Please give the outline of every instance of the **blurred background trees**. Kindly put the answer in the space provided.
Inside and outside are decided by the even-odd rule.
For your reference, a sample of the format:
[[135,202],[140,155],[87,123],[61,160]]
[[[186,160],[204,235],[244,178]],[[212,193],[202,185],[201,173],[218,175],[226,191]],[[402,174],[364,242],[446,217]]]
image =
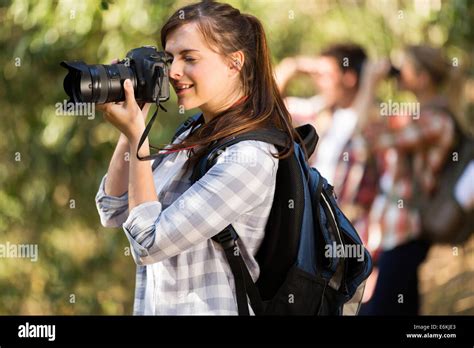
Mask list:
[[[121,229],[106,229],[101,227],[94,203],[94,197],[101,178],[105,172],[119,133],[97,114],[95,118],[59,116],[55,115],[55,104],[66,99],[62,84],[66,71],[58,65],[63,60],[81,59],[90,64],[99,63],[108,64],[113,58],[123,58],[129,49],[148,44],[159,46],[159,29],[172,12],[191,1],[152,0],[66,1],[38,0],[0,1],[0,112],[2,117],[0,143],[0,243],[34,243],[39,245],[39,258],[36,263],[26,259],[0,259],[0,314],[130,314],[132,310],[135,265],[129,253],[128,243]],[[288,55],[314,54],[330,43],[348,40],[363,45],[372,58],[388,56],[395,62],[404,45],[425,42],[444,47],[451,58],[456,59],[468,80],[465,91],[465,116],[472,121],[474,98],[473,42],[474,2],[467,0],[359,0],[228,0],[231,4],[260,18],[266,28],[275,64]],[[161,114],[152,131],[152,144],[165,144],[171,137],[176,126],[194,111],[179,114],[174,94],[167,104],[168,114]],[[290,92],[301,95],[310,95],[314,92],[303,78],[292,83]],[[388,82],[381,92],[384,97],[393,96],[394,90]],[[468,267],[467,280],[472,286],[474,269]],[[446,307],[446,313],[466,313],[466,309],[458,310]],[[466,308],[472,315],[473,304]]]

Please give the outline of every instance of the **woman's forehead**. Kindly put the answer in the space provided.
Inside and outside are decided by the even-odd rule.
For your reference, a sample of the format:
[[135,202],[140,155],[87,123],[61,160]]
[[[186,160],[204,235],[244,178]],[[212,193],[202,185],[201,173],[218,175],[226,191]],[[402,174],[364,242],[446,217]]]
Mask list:
[[193,50],[202,51],[209,50],[199,29],[196,23],[188,23],[179,27],[168,35],[165,46],[165,50],[173,55],[178,54],[183,51],[189,50]]

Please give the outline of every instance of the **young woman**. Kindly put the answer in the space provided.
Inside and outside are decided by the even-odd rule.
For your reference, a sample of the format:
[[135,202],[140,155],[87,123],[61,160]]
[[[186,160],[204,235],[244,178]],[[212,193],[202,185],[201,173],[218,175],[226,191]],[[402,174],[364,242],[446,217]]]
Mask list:
[[[106,119],[120,130],[121,134],[107,173],[103,178],[96,200],[102,224],[107,227],[122,226],[131,245],[134,259],[138,266],[137,271],[134,313],[151,315],[196,314],[238,314],[233,277],[221,246],[210,239],[231,223],[241,238],[237,242],[254,282],[259,277],[259,267],[254,257],[262,241],[274,195],[278,158],[286,157],[293,149],[289,148],[279,154],[273,145],[257,141],[243,141],[230,147],[220,155],[216,164],[195,184],[191,185],[190,176],[196,161],[213,141],[258,128],[275,127],[287,133],[290,139],[295,139],[289,116],[275,84],[264,30],[259,20],[253,16],[242,13],[229,5],[215,2],[203,2],[183,7],[174,13],[161,30],[162,47],[173,56],[170,72],[170,81],[176,92],[179,104],[186,109],[200,108],[205,122],[196,125],[176,139],[168,148],[169,153],[153,173],[149,162],[139,161],[135,156],[139,140],[145,128],[146,106],[141,110],[135,101],[133,88],[127,79],[124,84],[126,100],[123,104],[107,104],[102,107]],[[140,150],[141,157],[149,154],[148,142]],[[130,152],[130,162],[123,161],[125,152]]]

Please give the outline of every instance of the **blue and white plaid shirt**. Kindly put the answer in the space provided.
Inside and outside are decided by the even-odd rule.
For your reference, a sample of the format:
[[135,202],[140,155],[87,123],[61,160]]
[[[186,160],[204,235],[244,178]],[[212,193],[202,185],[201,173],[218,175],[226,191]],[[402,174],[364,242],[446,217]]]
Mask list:
[[[169,154],[153,173],[155,185],[159,201],[144,203],[128,211],[128,193],[120,197],[109,196],[104,192],[105,175],[95,198],[102,225],[109,227],[122,227],[130,242],[133,258],[137,264],[134,315],[238,315],[233,276],[221,246],[210,239],[231,223],[240,237],[238,243],[243,257],[255,282],[259,275],[259,267],[254,257],[261,243],[273,200],[278,160],[270,155],[278,150],[272,145],[258,141],[243,141],[231,146],[219,156],[217,163],[195,184],[191,185],[190,179],[192,168],[186,169],[187,155],[185,151]],[[187,134],[188,130],[174,141],[179,143]]]

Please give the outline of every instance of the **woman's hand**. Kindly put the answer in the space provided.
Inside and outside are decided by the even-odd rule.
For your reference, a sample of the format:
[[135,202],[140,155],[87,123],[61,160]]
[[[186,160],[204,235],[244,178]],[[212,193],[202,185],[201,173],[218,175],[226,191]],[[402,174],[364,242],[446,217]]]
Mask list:
[[297,73],[314,74],[318,73],[318,68],[319,64],[317,58],[306,56],[298,56],[285,58],[278,64],[276,70],[279,71],[282,75],[291,77]]
[[141,110],[135,99],[134,95],[134,91],[132,83],[129,79],[124,80],[125,102],[115,103],[108,103],[96,106],[98,109],[104,112],[104,118],[117,128],[130,142],[140,137],[145,128],[145,120],[151,104],[145,104]]
[[306,74],[318,74],[320,69],[319,68],[320,63],[319,62],[318,58],[309,56],[297,56],[295,59],[297,73],[298,72]]
[[284,92],[289,81],[298,73],[310,74],[311,75],[317,74],[318,70],[318,61],[316,58],[305,56],[299,56],[295,57],[289,57],[282,60],[275,69],[276,82],[281,93]]
[[368,126],[371,107],[375,100],[376,89],[380,81],[381,81],[387,76],[390,69],[390,63],[388,59],[383,59],[378,61],[366,61],[363,65],[360,80],[360,84],[355,98],[353,104],[353,108],[358,116],[357,128],[363,131],[365,127]]

